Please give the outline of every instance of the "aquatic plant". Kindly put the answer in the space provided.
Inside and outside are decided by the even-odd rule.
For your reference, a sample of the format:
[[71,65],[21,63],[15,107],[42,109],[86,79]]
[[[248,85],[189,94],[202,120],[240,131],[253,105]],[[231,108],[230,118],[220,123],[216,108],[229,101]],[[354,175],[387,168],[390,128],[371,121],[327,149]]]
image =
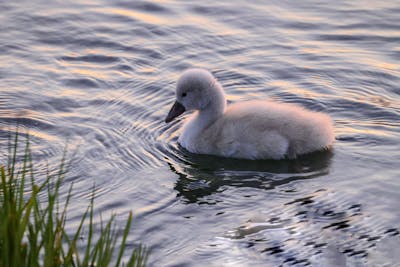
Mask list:
[[[126,255],[127,239],[132,221],[132,212],[128,217],[124,229],[118,229],[113,214],[107,222],[101,221],[99,225],[94,222],[94,192],[86,210],[82,216],[79,225],[73,234],[66,232],[67,210],[71,199],[72,185],[70,186],[65,200],[61,204],[59,192],[63,185],[63,179],[66,173],[67,166],[64,153],[60,166],[55,174],[47,173],[43,182],[39,183],[35,179],[29,142],[29,135],[26,139],[24,150],[20,158],[18,151],[21,135],[17,132],[9,143],[8,160],[7,164],[0,164],[0,267],[16,266],[20,267],[27,266],[33,267],[38,266],[130,266],[138,267],[145,266],[148,254],[145,248],[140,246],[131,252],[129,259]],[[82,237],[85,228],[86,238]],[[123,258],[128,260],[123,263]]]

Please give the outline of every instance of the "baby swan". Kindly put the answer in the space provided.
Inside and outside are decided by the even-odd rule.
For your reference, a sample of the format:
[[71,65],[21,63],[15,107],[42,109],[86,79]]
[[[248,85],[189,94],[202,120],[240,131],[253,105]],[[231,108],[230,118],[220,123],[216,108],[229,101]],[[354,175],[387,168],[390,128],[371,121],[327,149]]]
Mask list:
[[208,154],[234,158],[249,159],[272,159],[295,158],[299,155],[330,148],[334,140],[332,121],[329,116],[318,112],[310,111],[296,105],[269,101],[246,101],[227,106],[223,88],[210,72],[202,69],[189,69],[184,72],[178,81],[176,92],[176,101],[169,112],[165,120],[166,123],[170,122],[176,117],[187,111],[197,111],[188,118],[183,127],[183,131],[178,140],[179,144],[192,153]]

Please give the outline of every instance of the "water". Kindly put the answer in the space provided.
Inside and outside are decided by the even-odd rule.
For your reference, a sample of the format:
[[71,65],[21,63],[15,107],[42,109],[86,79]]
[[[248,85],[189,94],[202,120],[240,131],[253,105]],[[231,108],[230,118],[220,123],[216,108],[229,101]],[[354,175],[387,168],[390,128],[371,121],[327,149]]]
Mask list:
[[[36,171],[40,177],[57,167],[66,144],[72,164],[64,186],[74,183],[73,200],[68,228],[77,227],[78,217],[85,209],[95,183],[98,213],[117,213],[121,227],[129,211],[133,210],[136,219],[129,240],[132,246],[141,241],[151,249],[149,266],[396,266],[400,260],[397,249],[400,244],[399,230],[400,172],[400,1],[279,1],[189,2],[169,0],[147,1],[1,1],[0,6],[0,129],[3,160],[8,136],[17,124],[31,134]],[[175,83],[181,72],[191,66],[207,68],[221,81],[231,102],[259,98],[271,98],[278,101],[297,103],[312,110],[324,111],[334,117],[337,140],[331,153],[319,153],[302,158],[298,162],[282,161],[244,161],[192,155],[177,146],[181,119],[167,126],[163,121],[174,99]]]

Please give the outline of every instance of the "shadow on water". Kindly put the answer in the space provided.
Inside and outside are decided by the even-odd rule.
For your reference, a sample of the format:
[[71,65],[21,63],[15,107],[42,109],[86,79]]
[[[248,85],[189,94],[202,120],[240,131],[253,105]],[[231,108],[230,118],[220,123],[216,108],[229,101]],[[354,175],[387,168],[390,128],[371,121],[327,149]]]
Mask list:
[[202,203],[201,198],[224,190],[226,186],[255,188],[267,190],[270,190],[297,180],[302,180],[315,178],[328,173],[331,159],[333,155],[333,151],[322,151],[303,156],[295,160],[246,160],[232,159],[214,156],[204,155],[198,155],[190,153],[181,148],[182,157],[168,163],[171,170],[179,176],[174,188],[178,191],[178,195],[184,198],[187,203]]

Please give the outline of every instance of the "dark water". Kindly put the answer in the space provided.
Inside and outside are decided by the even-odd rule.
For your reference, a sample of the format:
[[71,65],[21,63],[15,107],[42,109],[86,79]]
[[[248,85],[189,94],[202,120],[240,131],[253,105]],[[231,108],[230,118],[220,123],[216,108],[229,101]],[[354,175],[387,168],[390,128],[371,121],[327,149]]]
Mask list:
[[[31,134],[35,166],[39,176],[57,167],[66,143],[72,163],[64,188],[74,181],[72,209],[68,228],[77,227],[77,218],[85,209],[95,183],[98,211],[104,214],[116,212],[122,224],[129,210],[133,210],[136,219],[129,242],[134,245],[141,241],[152,250],[149,266],[399,266],[400,184],[400,1],[233,1],[224,3],[212,1],[98,1],[4,1],[0,2],[0,109],[1,158],[5,158],[7,137],[17,124]],[[208,68],[220,80],[232,102],[258,98],[270,98],[280,101],[297,103],[310,109],[327,112],[335,121],[337,140],[331,153],[319,153],[302,158],[298,161],[240,161],[188,154],[176,145],[181,120],[167,126],[163,121],[174,98],[175,82],[183,70],[192,66]]]

